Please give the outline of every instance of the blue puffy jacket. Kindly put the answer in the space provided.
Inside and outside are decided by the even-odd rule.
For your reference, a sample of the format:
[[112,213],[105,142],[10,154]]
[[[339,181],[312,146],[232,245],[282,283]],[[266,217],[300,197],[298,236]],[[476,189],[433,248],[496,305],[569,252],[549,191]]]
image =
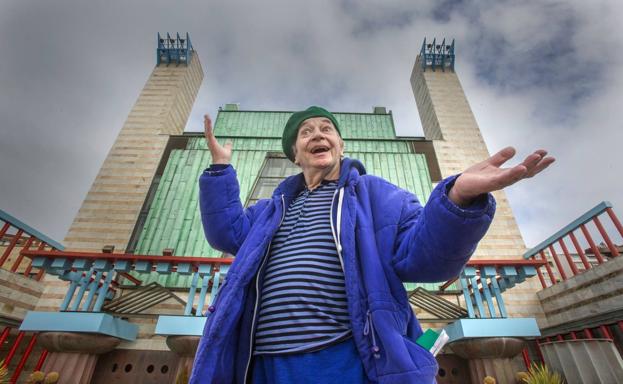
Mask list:
[[[434,383],[438,367],[434,356],[414,342],[423,332],[410,307],[403,282],[440,282],[458,275],[489,227],[495,211],[495,201],[490,194],[482,195],[469,208],[460,208],[449,200],[447,193],[457,176],[446,178],[435,188],[425,206],[421,206],[414,195],[380,178],[366,174],[360,161],[345,158],[342,162],[340,178],[332,207],[331,221],[344,270],[349,312],[353,336],[369,380],[380,383]],[[212,247],[237,256],[210,311],[194,362],[190,383],[245,383],[250,377],[253,326],[256,319],[258,292],[263,278],[257,273],[289,204],[305,186],[302,174],[287,178],[276,189],[271,199],[260,200],[254,206],[244,209],[239,198],[239,187],[234,169],[230,166],[220,171],[205,171],[200,177],[200,208],[206,237]]]

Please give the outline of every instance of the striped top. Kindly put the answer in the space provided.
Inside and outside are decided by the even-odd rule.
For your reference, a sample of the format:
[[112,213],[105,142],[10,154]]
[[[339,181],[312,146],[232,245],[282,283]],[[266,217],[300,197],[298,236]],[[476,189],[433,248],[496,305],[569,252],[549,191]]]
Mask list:
[[256,329],[254,354],[278,354],[310,352],[321,349],[350,337],[351,333],[345,289],[344,275],[338,255],[330,223],[331,204],[337,187],[337,182],[329,181],[312,191],[306,189],[299,194],[288,208],[284,220],[273,239],[265,269],[258,320]]

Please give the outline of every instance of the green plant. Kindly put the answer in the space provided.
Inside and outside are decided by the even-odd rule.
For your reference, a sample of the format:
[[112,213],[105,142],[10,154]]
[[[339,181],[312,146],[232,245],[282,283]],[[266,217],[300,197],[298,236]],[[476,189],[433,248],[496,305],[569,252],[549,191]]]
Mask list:
[[179,373],[175,383],[178,384],[186,384],[189,382],[189,378],[188,369],[185,367],[181,369],[180,373]]
[[529,377],[528,373],[524,371],[519,371],[521,372],[517,372],[515,376],[515,380],[516,384],[521,384],[525,383],[525,379],[526,381]]
[[27,380],[27,383],[30,384],[35,384],[40,383],[45,379],[45,375],[44,372],[40,371],[35,371],[30,374]]
[[550,371],[548,367],[544,364],[532,363],[527,373],[527,377],[523,378],[523,382],[527,384],[563,384],[564,382],[560,374],[559,373]]
[[483,381],[483,384],[496,384],[496,379],[494,377],[490,376],[486,376]]
[[54,384],[58,382],[59,378],[59,373],[57,372],[49,372],[45,377],[45,378],[43,382],[45,384]]
[[0,384],[3,384],[8,383],[8,368],[5,364],[4,358],[3,360],[0,360]]

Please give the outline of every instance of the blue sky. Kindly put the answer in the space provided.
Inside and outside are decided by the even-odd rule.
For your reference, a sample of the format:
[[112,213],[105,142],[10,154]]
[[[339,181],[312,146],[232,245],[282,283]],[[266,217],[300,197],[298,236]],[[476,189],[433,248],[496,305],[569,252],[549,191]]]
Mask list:
[[246,109],[294,110],[316,103],[336,111],[371,111],[374,105],[384,105],[393,111],[399,135],[423,135],[408,78],[424,37],[455,38],[457,50],[456,69],[490,152],[514,144],[521,158],[537,148],[547,148],[559,161],[539,177],[508,188],[506,192],[528,247],[535,244],[602,200],[611,200],[618,215],[623,216],[620,145],[623,141],[621,113],[623,81],[623,5],[616,1],[347,1],[181,2],[62,1],[4,0],[0,5],[0,49],[3,55],[0,71],[0,207],[61,242],[126,117],[155,64],[156,32],[189,32],[206,74],[186,130],[200,130],[203,113],[215,114],[219,106],[235,101]]

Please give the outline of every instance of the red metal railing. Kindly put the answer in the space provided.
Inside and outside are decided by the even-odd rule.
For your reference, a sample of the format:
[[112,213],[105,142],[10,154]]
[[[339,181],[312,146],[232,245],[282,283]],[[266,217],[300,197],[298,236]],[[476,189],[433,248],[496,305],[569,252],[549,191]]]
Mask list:
[[[14,273],[22,274],[27,277],[39,280],[43,277],[44,270],[38,270],[34,274],[29,260],[25,265],[21,251],[28,250],[35,247],[39,250],[62,250],[64,247],[35,229],[29,226],[0,209],[0,267]],[[18,255],[14,259],[10,259],[12,255]],[[12,261],[9,266],[9,261]]]
[[[602,202],[562,229],[555,234],[524,254],[525,259],[543,261],[545,272],[539,266],[537,273],[541,284],[543,288],[557,284],[605,262],[612,258],[619,256],[623,248],[621,245],[617,246],[606,229],[600,218],[606,217],[614,229],[613,232],[618,232],[619,241],[623,244],[623,227],[614,212],[610,203]],[[595,228],[588,228],[591,222]],[[575,250],[575,254],[569,250]]]
[[[36,333],[33,333],[27,345],[25,350],[20,357],[19,361],[14,369],[9,381],[10,384],[16,384],[35,346],[37,337]],[[26,335],[26,332],[19,331],[6,356],[2,357],[4,367],[8,367],[15,357]],[[0,344],[3,344],[8,338],[11,331],[11,327],[6,327],[0,335]],[[39,370],[43,364],[48,353],[46,350],[42,350],[42,354],[37,363],[34,370]]]

